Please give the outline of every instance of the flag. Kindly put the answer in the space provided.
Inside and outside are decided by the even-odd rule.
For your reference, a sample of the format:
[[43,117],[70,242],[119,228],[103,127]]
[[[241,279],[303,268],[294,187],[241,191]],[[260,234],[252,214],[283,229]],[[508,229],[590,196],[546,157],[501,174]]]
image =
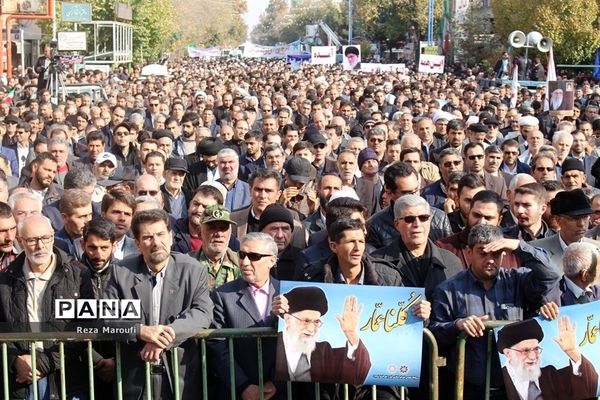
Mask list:
[[593,75],[595,79],[600,79],[600,47],[596,49],[594,62],[595,66],[594,70]]
[[549,111],[550,107],[549,102],[550,98],[549,93],[550,93],[549,88],[549,81],[556,81],[557,77],[555,67],[553,56],[553,50],[551,46],[550,48],[548,57],[547,74],[547,79],[546,83],[545,92],[544,106],[543,111]]
[[511,88],[510,106],[511,108],[515,108],[517,103],[518,92],[520,88],[520,87],[518,79],[518,65],[514,65],[513,70],[513,74]]
[[440,36],[440,41],[442,49],[442,54],[447,55],[450,47],[450,11],[449,0],[444,0],[444,14],[440,20],[440,30],[439,28]]

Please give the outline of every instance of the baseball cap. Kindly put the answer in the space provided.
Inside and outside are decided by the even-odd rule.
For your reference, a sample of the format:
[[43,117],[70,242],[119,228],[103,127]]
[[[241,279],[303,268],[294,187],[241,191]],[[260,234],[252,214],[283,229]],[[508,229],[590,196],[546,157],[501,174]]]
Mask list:
[[96,159],[95,164],[100,164],[106,161],[110,161],[113,165],[114,168],[118,165],[116,157],[111,153],[107,152],[101,152]]
[[311,168],[310,162],[304,158],[295,156],[289,159],[289,160],[285,166],[285,170],[287,175],[289,179],[295,182],[306,183],[310,180]]
[[226,222],[233,225],[237,225],[231,218],[231,212],[225,207],[221,205],[216,204],[210,206],[205,209],[203,215],[201,224],[204,224],[214,222]]

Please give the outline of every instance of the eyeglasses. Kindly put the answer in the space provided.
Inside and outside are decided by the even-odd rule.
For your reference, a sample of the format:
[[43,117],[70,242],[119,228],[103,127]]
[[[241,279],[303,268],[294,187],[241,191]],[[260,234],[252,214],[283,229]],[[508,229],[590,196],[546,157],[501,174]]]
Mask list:
[[554,167],[536,167],[536,171],[541,172],[550,172],[554,171]]
[[478,155],[469,155],[468,158],[469,160],[473,161],[477,159],[480,160],[484,158],[484,155],[480,154]]
[[532,348],[528,348],[520,350],[519,349],[511,348],[510,349],[514,351],[521,353],[519,354],[524,354],[526,357],[532,355],[537,356],[541,354],[543,350],[543,348],[539,347]]
[[398,219],[403,220],[406,224],[411,224],[415,223],[417,219],[422,223],[426,222],[430,219],[430,215],[426,214],[422,214],[424,215],[416,215],[406,216]]
[[148,195],[153,197],[157,195],[159,191],[153,190],[144,191],[146,190],[141,190],[137,192],[138,197],[139,196],[144,196]]
[[452,166],[459,166],[463,163],[461,162],[463,161],[457,160],[453,161],[448,161],[443,163],[443,166],[446,168],[448,168]]
[[159,105],[159,103],[150,103],[149,105],[152,107],[158,107]]
[[255,262],[260,260],[264,257],[268,257],[273,255],[269,254],[262,254],[253,252],[249,252],[239,251],[238,253],[240,261],[244,260],[247,257],[250,261]]
[[369,142],[373,142],[380,143],[385,141],[385,139],[375,138],[371,138],[370,137]]
[[301,319],[290,313],[289,315],[291,316],[297,320],[305,326],[313,325],[315,328],[319,328],[322,327],[323,323],[320,319],[316,320],[306,319]]
[[38,242],[40,242],[44,245],[48,245],[49,244],[53,241],[54,237],[55,236],[49,235],[44,235],[44,236],[28,238],[23,238],[23,239],[28,246],[33,246],[37,245]]
[[119,137],[123,137],[131,135],[130,134],[130,133],[126,131],[121,131],[119,132],[115,132],[114,135]]

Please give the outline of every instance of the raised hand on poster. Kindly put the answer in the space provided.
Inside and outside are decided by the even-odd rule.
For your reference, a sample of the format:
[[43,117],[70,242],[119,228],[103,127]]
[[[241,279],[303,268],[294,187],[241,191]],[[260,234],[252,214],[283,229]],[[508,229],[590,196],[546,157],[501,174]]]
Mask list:
[[581,361],[581,354],[579,350],[577,345],[576,332],[576,322],[571,323],[567,316],[562,316],[558,321],[558,337],[553,339],[561,349],[575,364]]
[[346,297],[341,315],[338,314],[336,317],[340,324],[340,327],[345,335],[349,343],[354,346],[358,345],[359,341],[358,330],[359,319],[363,309],[363,305],[359,305],[357,297],[353,296]]

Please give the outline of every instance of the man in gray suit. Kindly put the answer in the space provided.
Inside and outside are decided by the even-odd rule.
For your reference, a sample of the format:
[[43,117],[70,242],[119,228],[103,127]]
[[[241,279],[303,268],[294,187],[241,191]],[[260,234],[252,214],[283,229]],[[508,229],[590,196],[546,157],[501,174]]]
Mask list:
[[[276,321],[270,312],[270,306],[274,296],[279,293],[279,281],[270,276],[270,271],[277,261],[278,249],[274,239],[268,233],[247,233],[241,240],[239,256],[242,277],[218,287],[211,295],[214,305],[213,328],[227,328],[275,327]],[[237,397],[245,399],[259,399],[258,360],[256,338],[240,338],[234,342],[235,378]],[[216,340],[209,343],[210,354],[219,380],[219,398],[230,399],[229,350],[226,340]],[[263,392],[265,398],[286,398],[282,385],[276,386],[272,381],[272,372],[274,371],[276,342],[273,338],[264,338],[263,343],[263,368],[265,372]]]
[[141,398],[146,395],[144,361],[151,362],[151,377],[153,399],[168,399],[173,397],[172,352],[177,351],[179,363],[179,390],[181,400],[196,398],[200,392],[201,368],[199,348],[192,337],[201,329],[209,327],[212,316],[212,303],[209,297],[206,269],[200,268],[194,260],[185,254],[171,253],[172,237],[168,222],[169,216],[162,210],[148,210],[137,213],[133,219],[132,230],[141,255],[124,260],[121,267],[115,269],[104,293],[104,299],[139,299],[141,303],[141,320],[136,322],[136,332],[122,338],[128,341],[121,346],[124,398]]
[[589,199],[581,189],[575,189],[575,190],[559,192],[556,196],[550,203],[551,211],[552,215],[556,216],[560,229],[558,233],[552,236],[530,242],[531,245],[546,250],[554,263],[562,270],[564,252],[568,245],[582,241],[591,243],[600,246],[600,242],[584,237],[589,224],[590,217],[593,212]]

